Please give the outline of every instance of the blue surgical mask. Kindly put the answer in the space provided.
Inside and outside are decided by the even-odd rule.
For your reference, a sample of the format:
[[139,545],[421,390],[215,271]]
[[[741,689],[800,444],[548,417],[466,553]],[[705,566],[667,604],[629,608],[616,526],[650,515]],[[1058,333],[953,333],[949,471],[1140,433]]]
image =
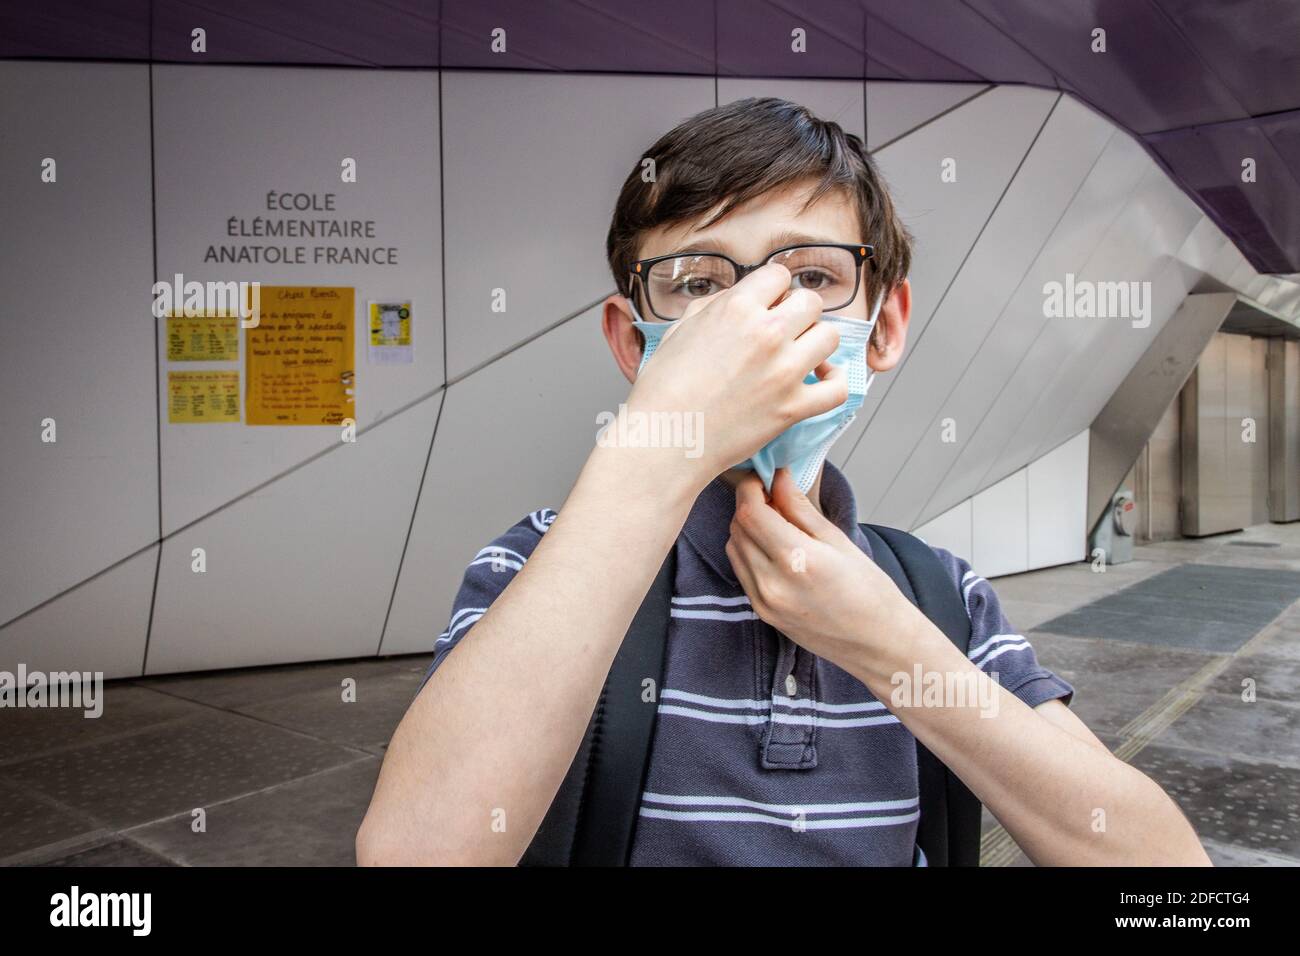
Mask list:
[[[840,315],[824,314],[821,319],[835,323],[840,333],[840,344],[828,360],[831,365],[845,368],[849,394],[844,403],[825,413],[797,422],[765,445],[752,457],[733,467],[757,472],[766,489],[770,492],[776,468],[787,467],[800,491],[806,494],[811,488],[832,445],[849,427],[863,403],[875,374],[867,365],[866,358],[869,341],[883,301],[883,293],[875,302],[868,321]],[[636,320],[633,324],[644,333],[646,343],[638,374],[657,349],[663,335],[674,323],[643,321],[633,301],[628,300]],[[810,384],[817,382],[816,374],[810,372],[805,381]]]

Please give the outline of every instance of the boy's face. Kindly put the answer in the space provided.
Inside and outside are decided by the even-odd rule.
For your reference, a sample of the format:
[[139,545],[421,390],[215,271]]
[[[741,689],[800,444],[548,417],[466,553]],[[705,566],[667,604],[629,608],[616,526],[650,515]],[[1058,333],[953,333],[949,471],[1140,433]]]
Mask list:
[[[653,229],[644,234],[636,254],[638,258],[690,252],[719,252],[742,264],[757,264],[779,248],[802,243],[863,243],[856,210],[850,198],[841,192],[830,192],[806,209],[801,208],[817,183],[810,181],[758,196],[706,228],[698,228],[709,216]],[[868,364],[879,373],[893,367],[901,356],[910,312],[910,287],[906,281],[886,297],[877,320],[877,345],[868,350]],[[614,294],[605,302],[604,331],[618,365],[629,381],[635,380],[641,357],[641,339],[631,324],[633,316],[623,296]],[[866,320],[871,310],[867,287],[870,270],[869,264],[853,303],[835,310],[835,314]],[[648,321],[656,321],[639,300],[637,306]]]

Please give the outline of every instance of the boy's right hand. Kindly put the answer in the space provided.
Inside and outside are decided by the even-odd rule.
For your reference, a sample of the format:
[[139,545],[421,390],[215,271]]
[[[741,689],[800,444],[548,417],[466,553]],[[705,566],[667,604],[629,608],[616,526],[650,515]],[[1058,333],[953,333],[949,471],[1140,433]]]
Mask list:
[[[700,456],[681,459],[687,468],[700,469],[697,479],[704,483],[749,457],[795,422],[832,410],[848,399],[845,372],[826,363],[839,344],[839,332],[833,323],[820,321],[823,304],[816,292],[791,288],[791,274],[785,266],[770,262],[724,292],[692,303],[661,342],[635,382],[627,401],[628,411],[701,414]],[[811,370],[821,380],[811,385],[803,381]]]

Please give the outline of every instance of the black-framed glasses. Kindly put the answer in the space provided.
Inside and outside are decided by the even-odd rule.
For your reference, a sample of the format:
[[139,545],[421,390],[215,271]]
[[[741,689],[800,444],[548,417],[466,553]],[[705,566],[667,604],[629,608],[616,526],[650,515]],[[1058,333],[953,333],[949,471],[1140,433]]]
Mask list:
[[631,274],[633,285],[640,283],[647,307],[658,318],[669,322],[681,318],[690,302],[731,288],[748,274],[771,262],[779,262],[791,272],[791,289],[803,288],[817,293],[823,299],[823,312],[844,308],[856,299],[860,284],[863,264],[874,261],[874,247],[868,244],[844,244],[820,243],[787,246],[772,252],[759,264],[743,265],[720,253],[689,253],[669,255],[634,261]]

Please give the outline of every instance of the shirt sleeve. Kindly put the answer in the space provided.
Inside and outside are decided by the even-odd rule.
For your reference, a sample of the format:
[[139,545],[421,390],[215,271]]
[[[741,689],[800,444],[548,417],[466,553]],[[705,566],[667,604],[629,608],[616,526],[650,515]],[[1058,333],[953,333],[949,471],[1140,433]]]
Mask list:
[[1058,698],[1069,705],[1075,692],[1072,685],[1040,664],[1029,641],[1015,630],[1005,616],[997,595],[989,582],[974,572],[966,561],[941,548],[932,548],[960,588],[972,627],[968,656],[973,663],[1030,707]]
[[524,565],[557,515],[550,509],[541,509],[526,516],[477,553],[467,566],[455,598],[447,627],[434,641],[434,658],[421,683],[421,688],[457,645],[467,637],[476,623]]

